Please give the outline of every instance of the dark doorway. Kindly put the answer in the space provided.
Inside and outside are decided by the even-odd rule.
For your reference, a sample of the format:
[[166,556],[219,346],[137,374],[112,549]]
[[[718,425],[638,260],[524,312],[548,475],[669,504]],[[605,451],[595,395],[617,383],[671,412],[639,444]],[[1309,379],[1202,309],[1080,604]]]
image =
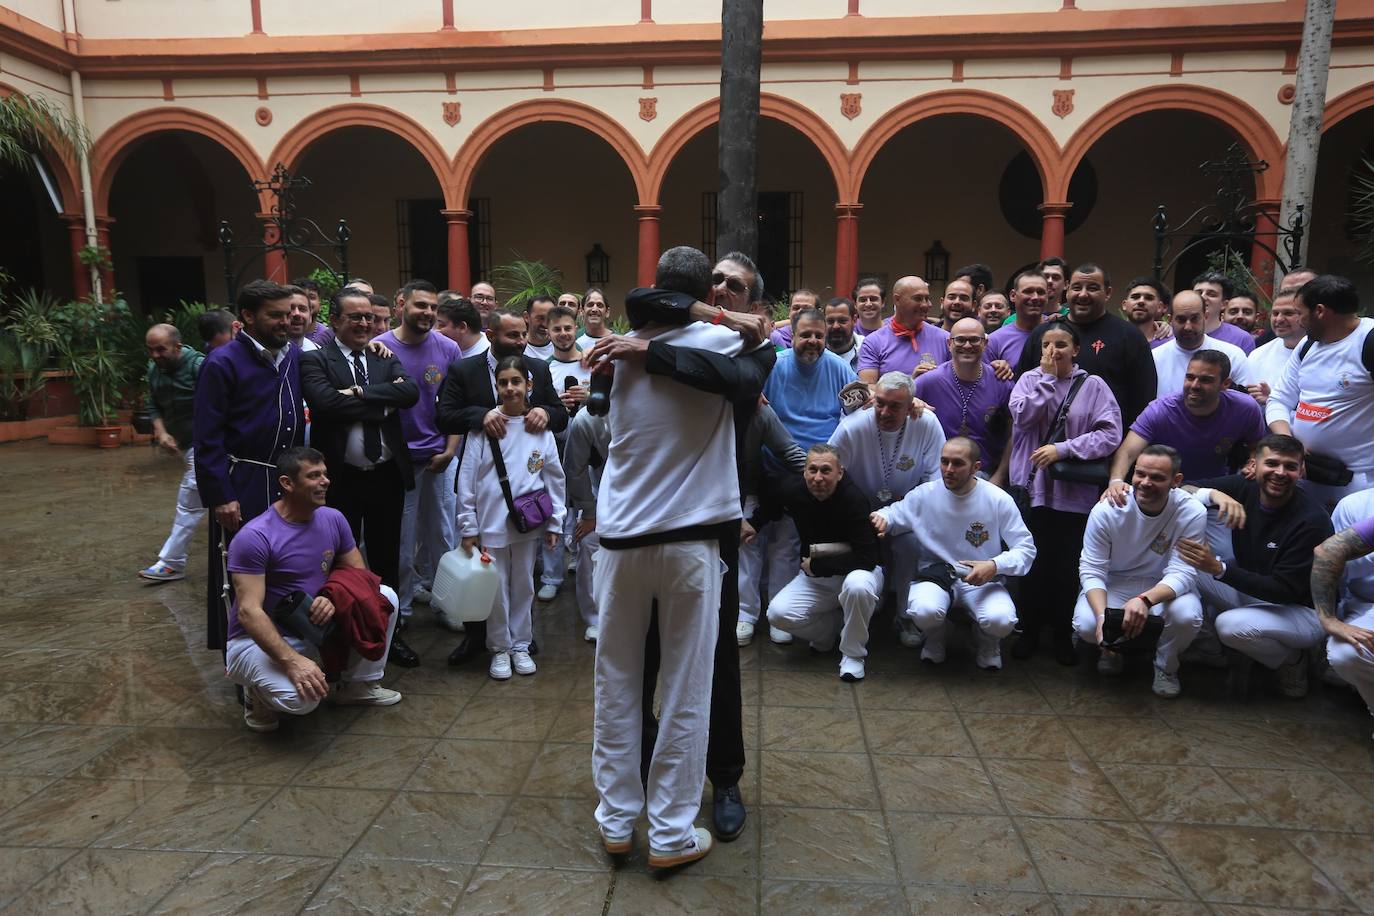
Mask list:
[[[753,259],[764,279],[766,300],[775,301],[801,286],[803,271],[803,193],[798,191],[759,192],[757,204],[757,217],[759,221],[758,250]],[[716,192],[704,192],[702,199],[702,228],[703,250],[713,262],[725,254],[715,252],[715,235],[718,200]]]
[[[7,216],[0,222],[0,267],[12,278],[12,288],[16,290],[30,289],[41,290],[45,288],[40,232],[36,228],[39,223],[31,177],[12,169],[6,169],[0,176],[0,212]],[[51,209],[46,199],[42,199],[42,205]]]
[[398,202],[402,210],[398,224],[398,263],[401,269],[398,286],[415,279],[427,279],[441,289],[447,285],[447,223],[441,212],[444,202],[440,199],[415,199]]
[[203,258],[196,256],[157,256],[153,257],[137,257],[136,264],[139,298],[137,305],[146,316],[157,316],[176,308],[179,302],[206,302],[206,282]]

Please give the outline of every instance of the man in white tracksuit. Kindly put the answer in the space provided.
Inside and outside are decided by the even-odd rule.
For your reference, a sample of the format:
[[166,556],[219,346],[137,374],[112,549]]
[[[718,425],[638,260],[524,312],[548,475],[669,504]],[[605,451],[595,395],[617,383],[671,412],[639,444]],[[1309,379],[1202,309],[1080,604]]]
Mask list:
[[595,416],[584,410],[574,415],[568,426],[563,465],[567,482],[567,497],[568,513],[575,518],[574,538],[577,568],[576,583],[576,599],[584,624],[584,640],[594,643],[599,636],[597,606],[592,592],[596,557],[599,551],[599,537],[596,530],[596,499],[610,437],[609,424],[606,416]]
[[977,664],[990,671],[1002,668],[1000,642],[1016,626],[1016,608],[1002,577],[1024,575],[1034,562],[1036,547],[1011,496],[975,474],[982,467],[980,447],[971,439],[958,435],[945,443],[940,454],[941,480],[926,482],[896,503],[874,513],[872,521],[881,536],[919,530],[925,550],[938,562],[950,565],[958,576],[949,589],[932,581],[915,581],[910,584],[905,614],[926,634],[921,659],[936,665],[946,658],[947,615],[953,606],[968,609],[976,624]]
[[[1359,692],[1370,710],[1374,714],[1374,571],[1371,567],[1374,556],[1374,491],[1364,491],[1341,500],[1334,520],[1338,531],[1315,549],[1311,578],[1312,595],[1321,625],[1327,636],[1327,656],[1332,669]],[[1354,519],[1348,517],[1357,511],[1364,514]]]
[[[1108,607],[1123,609],[1122,635],[1128,639],[1141,633],[1148,615],[1163,617],[1164,627],[1156,649],[1153,693],[1168,699],[1180,695],[1178,672],[1180,654],[1192,643],[1203,623],[1202,603],[1196,591],[1197,570],[1182,559],[1176,547],[1180,539],[1206,543],[1206,508],[1196,499],[1179,488],[1183,480],[1181,453],[1169,446],[1154,444],[1145,447],[1136,459],[1131,488],[1119,506],[1111,496],[1096,505],[1089,515],[1080,562],[1081,591],[1074,610],[1074,626],[1080,640],[1093,646],[1102,644],[1104,616]],[[1103,649],[1097,666],[1100,673],[1116,676],[1124,669],[1123,655]]]

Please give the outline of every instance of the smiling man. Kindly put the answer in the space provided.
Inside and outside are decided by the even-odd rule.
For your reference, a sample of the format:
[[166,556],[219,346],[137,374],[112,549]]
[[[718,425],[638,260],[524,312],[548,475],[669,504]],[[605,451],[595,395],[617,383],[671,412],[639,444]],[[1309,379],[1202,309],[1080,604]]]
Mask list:
[[866,334],[859,356],[859,378],[871,385],[882,375],[891,371],[901,371],[913,376],[918,376],[950,358],[947,343],[949,334],[938,326],[927,321],[932,302],[928,282],[916,276],[906,276],[896,282],[892,290],[894,313],[878,330]]
[[787,430],[802,448],[826,441],[835,430],[841,417],[840,390],[857,378],[845,360],[826,349],[826,325],[824,315],[815,309],[799,311],[793,318],[792,349],[780,355],[764,387],[764,394]]
[[1160,282],[1150,277],[1137,277],[1127,285],[1127,294],[1122,303],[1122,312],[1126,319],[1140,331],[1152,348],[1160,346],[1169,340],[1173,332],[1168,322],[1162,320],[1167,311],[1171,296],[1169,290]]

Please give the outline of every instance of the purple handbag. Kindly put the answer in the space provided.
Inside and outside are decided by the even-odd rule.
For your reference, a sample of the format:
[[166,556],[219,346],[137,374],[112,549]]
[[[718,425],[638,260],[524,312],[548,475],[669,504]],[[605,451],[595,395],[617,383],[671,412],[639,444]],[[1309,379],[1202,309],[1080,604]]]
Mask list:
[[546,488],[541,488],[515,497],[512,493],[502,452],[500,446],[500,441],[489,435],[487,437],[492,450],[493,459],[508,510],[511,523],[520,534],[528,533],[539,528],[553,516],[552,500]]

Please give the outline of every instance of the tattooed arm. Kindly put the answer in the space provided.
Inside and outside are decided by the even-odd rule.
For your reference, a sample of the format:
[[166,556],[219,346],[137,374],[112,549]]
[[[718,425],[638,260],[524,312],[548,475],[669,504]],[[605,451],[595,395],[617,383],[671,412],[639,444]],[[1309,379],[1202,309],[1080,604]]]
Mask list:
[[1311,577],[1311,587],[1314,605],[1319,615],[1319,621],[1329,636],[1374,653],[1374,631],[1350,625],[1340,620],[1336,615],[1342,576],[1347,562],[1369,554],[1374,550],[1352,527],[1333,535],[1315,548]]

